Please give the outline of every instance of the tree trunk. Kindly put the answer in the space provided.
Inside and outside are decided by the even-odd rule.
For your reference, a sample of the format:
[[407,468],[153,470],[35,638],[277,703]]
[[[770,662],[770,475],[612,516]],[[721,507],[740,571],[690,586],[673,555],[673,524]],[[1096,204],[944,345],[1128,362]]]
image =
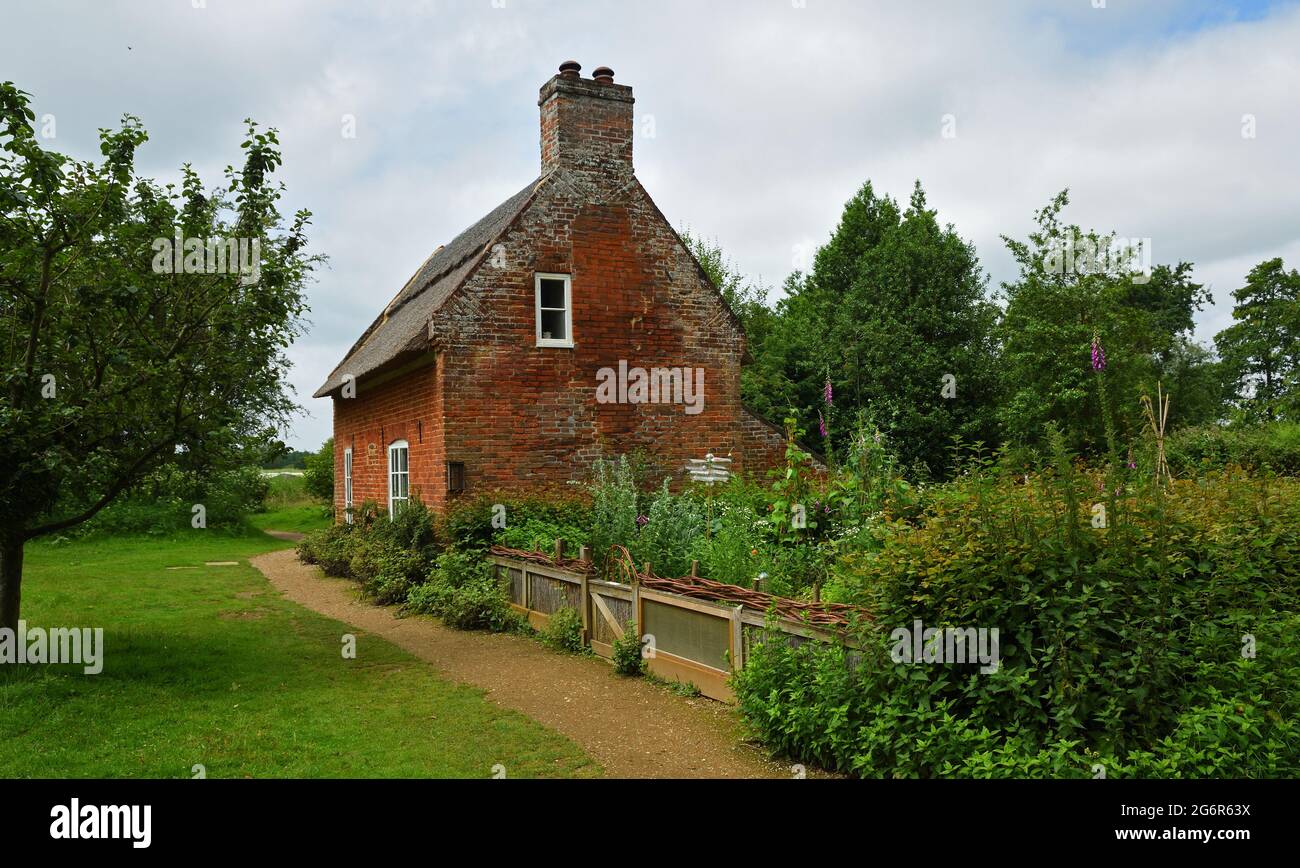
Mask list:
[[17,631],[20,607],[20,592],[23,564],[24,542],[20,536],[6,534],[0,536],[0,628],[9,628]]

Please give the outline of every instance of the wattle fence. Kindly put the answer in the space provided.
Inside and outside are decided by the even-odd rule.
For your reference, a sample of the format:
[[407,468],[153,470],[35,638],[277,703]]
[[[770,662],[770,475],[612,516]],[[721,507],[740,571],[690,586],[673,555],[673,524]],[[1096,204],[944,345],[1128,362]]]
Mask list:
[[624,548],[611,549],[604,575],[598,575],[585,546],[577,558],[566,557],[563,542],[557,540],[553,555],[493,546],[488,557],[499,579],[508,589],[511,606],[537,628],[543,628],[553,614],[568,607],[581,615],[584,640],[596,654],[610,659],[615,642],[634,625],[646,644],[643,654],[650,672],[664,679],[692,683],[703,695],[725,702],[735,702],[728,677],[743,667],[753,645],[772,640],[771,631],[779,631],[781,640],[796,644],[811,640],[853,646],[846,633],[856,619],[870,619],[863,610],[836,604],[807,603],[692,576],[675,579],[655,576],[649,563],[638,569]]

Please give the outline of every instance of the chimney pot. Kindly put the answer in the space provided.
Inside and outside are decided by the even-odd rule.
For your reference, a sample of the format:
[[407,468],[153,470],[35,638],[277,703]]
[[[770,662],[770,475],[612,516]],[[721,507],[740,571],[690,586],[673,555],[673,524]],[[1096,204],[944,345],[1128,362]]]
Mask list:
[[597,68],[595,80],[583,78],[575,61],[567,61],[560,68],[561,72],[544,83],[539,93],[542,172],[562,166],[600,183],[626,184],[631,176],[634,138],[633,96],[631,87],[614,83],[612,68]]

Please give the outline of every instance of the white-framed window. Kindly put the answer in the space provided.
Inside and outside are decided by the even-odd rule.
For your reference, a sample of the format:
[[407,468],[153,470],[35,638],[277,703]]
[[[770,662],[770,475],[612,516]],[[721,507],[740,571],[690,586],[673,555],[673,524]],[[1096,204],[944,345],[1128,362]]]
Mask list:
[[409,501],[409,444],[404,440],[399,440],[391,444],[388,449],[389,496],[388,503],[390,518]]
[[343,472],[344,484],[343,488],[344,500],[344,514],[346,523],[353,523],[352,507],[353,503],[353,448],[346,448],[343,455]]
[[571,276],[559,274],[538,273],[535,278],[536,342],[538,347],[573,347],[572,318]]

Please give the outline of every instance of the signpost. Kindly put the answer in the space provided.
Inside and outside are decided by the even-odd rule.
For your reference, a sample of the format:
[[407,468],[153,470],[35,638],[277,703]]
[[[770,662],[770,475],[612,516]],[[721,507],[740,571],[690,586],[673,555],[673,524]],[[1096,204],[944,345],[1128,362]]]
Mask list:
[[686,470],[692,481],[701,482],[711,485],[718,482],[726,483],[730,477],[729,467],[733,459],[728,458],[719,458],[710,453],[703,459],[688,459]]

